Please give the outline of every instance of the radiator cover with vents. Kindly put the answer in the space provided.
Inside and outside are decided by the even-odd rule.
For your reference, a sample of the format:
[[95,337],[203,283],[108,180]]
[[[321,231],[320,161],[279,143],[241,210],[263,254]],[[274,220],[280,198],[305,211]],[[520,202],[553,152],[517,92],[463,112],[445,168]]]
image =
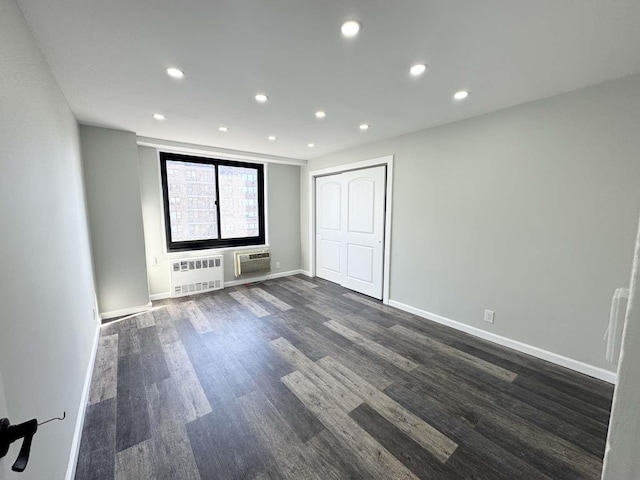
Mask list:
[[195,294],[222,289],[224,286],[224,259],[222,255],[198,258],[189,258],[170,261],[171,295],[172,298]]

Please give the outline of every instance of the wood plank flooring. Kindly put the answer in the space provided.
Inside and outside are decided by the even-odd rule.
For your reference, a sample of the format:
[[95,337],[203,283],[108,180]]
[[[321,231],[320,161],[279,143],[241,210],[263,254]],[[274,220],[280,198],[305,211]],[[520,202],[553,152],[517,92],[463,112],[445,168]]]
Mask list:
[[613,387],[605,383],[405,313],[325,281],[295,276],[174,300],[155,302],[153,311],[102,326],[76,474],[76,480],[147,479],[273,479],[475,479],[600,479]]

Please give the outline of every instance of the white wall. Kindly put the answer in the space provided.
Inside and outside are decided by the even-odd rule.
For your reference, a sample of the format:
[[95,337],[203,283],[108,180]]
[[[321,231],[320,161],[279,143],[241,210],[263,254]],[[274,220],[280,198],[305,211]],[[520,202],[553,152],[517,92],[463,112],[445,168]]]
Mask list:
[[88,215],[91,234],[98,300],[101,314],[106,314],[147,305],[149,301],[149,291],[146,270],[144,236],[140,195],[136,137],[134,133],[110,129],[81,125],[80,130],[87,197]]
[[[272,254],[272,273],[278,273],[292,271],[300,269],[300,175],[298,166],[269,163],[265,167],[267,188],[266,193],[268,212],[267,219],[268,239]],[[162,200],[158,152],[156,148],[138,147],[139,157],[142,201],[150,292],[154,295],[168,294],[170,290],[169,265],[165,247],[165,234],[162,221]],[[224,277],[226,282],[235,281],[233,263],[233,249],[223,250],[225,267]],[[179,257],[206,255],[208,251],[180,252]],[[152,257],[157,258],[157,265],[152,266]],[[276,262],[280,262],[280,268],[276,270]]]
[[[67,412],[67,420],[42,426],[34,438],[30,461],[24,474],[7,473],[3,478],[28,479],[63,479],[67,468],[87,370],[90,363],[94,337],[98,326],[92,312],[95,300],[77,124],[43,57],[13,0],[2,0],[0,4],[0,171],[0,264],[2,268],[0,279],[0,364],[7,410],[0,406],[0,413],[7,413],[12,423],[19,423],[35,417],[42,420]],[[8,469],[15,459],[16,444],[11,454],[0,461],[0,471]]]
[[630,292],[629,307],[627,311],[617,384],[615,392],[604,463],[603,480],[637,480],[640,469],[640,458],[637,454],[640,450],[640,416],[638,410],[640,403],[640,350],[637,346],[640,342],[640,229],[636,241]]
[[[634,76],[467,120],[322,157],[311,161],[301,172],[303,270],[308,268],[308,171],[388,155],[395,155],[390,294],[393,300],[605,369],[614,369],[605,361],[603,335],[607,324],[611,298],[615,288],[628,285],[636,218],[640,205],[640,76]],[[484,308],[496,311],[494,325],[482,321]]]

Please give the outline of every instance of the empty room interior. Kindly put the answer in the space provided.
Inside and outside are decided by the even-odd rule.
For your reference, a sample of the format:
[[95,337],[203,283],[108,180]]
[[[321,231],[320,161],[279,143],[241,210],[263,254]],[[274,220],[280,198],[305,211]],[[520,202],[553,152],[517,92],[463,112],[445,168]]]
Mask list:
[[215,0],[0,0],[0,473],[0,479],[59,480],[344,480],[515,480],[640,480],[640,3],[636,0],[396,0]]

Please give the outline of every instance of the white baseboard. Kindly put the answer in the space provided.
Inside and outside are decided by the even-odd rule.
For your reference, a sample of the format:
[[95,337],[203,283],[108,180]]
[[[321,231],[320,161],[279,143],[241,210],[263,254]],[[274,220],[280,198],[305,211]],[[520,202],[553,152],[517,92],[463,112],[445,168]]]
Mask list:
[[312,275],[310,271],[304,270],[300,270],[300,274],[302,274],[308,277],[312,277]]
[[117,317],[130,315],[146,311],[153,307],[150,301],[148,304],[114,311],[102,313],[100,315],[101,319],[104,320],[113,318]]
[[170,298],[171,295],[170,292],[167,292],[159,294],[154,294],[150,295],[150,300],[153,301],[151,302],[165,299]]
[[303,273],[300,269],[282,272],[274,273],[264,276],[260,276],[243,279],[234,280],[229,282],[225,281],[224,284],[225,287],[230,287],[249,283],[258,282],[278,278],[295,275]]
[[85,380],[81,397],[74,433],[68,465],[65,480],[73,480],[77,464],[85,416],[87,406],[88,402],[95,360],[97,352],[100,330],[100,323],[96,322],[93,344],[91,351],[91,355],[85,376]]
[[389,300],[389,305],[404,311],[453,328],[483,339],[515,350],[550,362],[610,383],[615,385],[617,377],[616,373],[573,359],[530,345],[514,340],[435,314],[393,300]]

